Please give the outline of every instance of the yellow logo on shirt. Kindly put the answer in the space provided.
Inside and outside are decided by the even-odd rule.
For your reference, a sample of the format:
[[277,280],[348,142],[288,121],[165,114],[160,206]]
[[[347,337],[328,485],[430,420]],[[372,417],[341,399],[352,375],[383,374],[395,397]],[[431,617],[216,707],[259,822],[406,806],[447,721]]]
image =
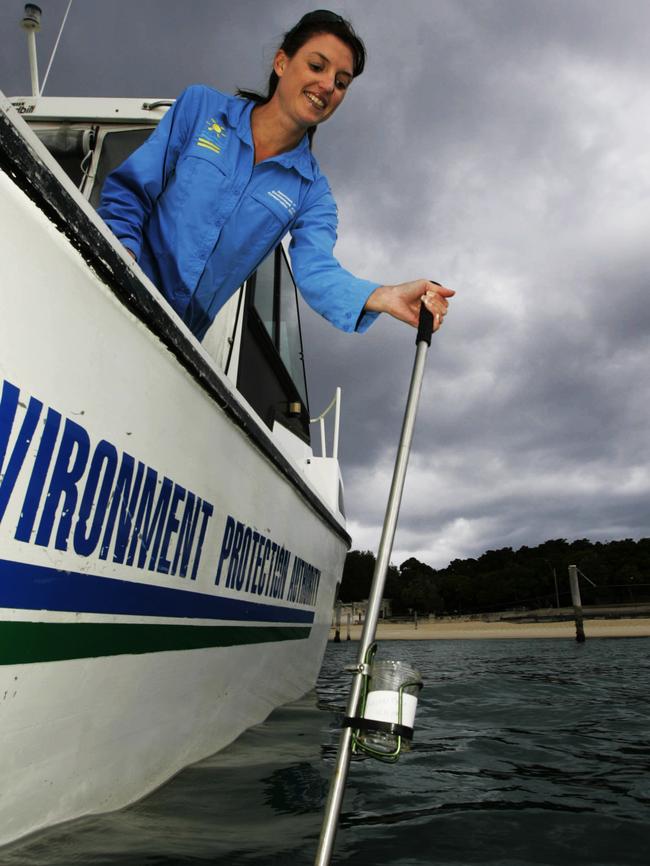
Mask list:
[[226,129],[222,126],[212,117],[206,124],[206,128],[197,141],[197,145],[209,149],[218,154],[222,149],[218,142],[226,136]]

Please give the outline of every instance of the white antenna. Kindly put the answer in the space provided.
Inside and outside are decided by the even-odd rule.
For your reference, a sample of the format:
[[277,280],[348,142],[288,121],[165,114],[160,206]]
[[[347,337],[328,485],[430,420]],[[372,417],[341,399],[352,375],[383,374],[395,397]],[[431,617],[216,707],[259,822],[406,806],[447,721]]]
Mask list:
[[21,22],[22,28],[26,31],[28,44],[30,68],[32,89],[32,96],[37,97],[40,95],[35,34],[40,30],[41,9],[37,5],[31,4],[26,4],[24,8],[24,16]]
[[62,33],[72,4],[72,0],[69,0],[54,46],[50,58],[43,81],[41,89],[41,95],[45,88],[45,86],[53,61],[55,54],[57,50]]

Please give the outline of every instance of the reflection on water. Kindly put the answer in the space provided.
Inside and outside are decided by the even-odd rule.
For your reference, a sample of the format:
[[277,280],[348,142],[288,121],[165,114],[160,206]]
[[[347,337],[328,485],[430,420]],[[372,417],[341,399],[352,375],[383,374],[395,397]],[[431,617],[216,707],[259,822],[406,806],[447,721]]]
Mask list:
[[[416,666],[424,675],[413,748],[393,767],[362,757],[353,761],[334,863],[403,866],[479,864],[483,866],[583,866],[647,866],[650,836],[647,819],[650,802],[650,639],[590,640],[580,647],[570,640],[391,642],[380,646],[380,656],[399,658]],[[121,812],[80,820],[50,831],[0,853],[2,866],[98,866],[184,866],[199,863],[302,866],[313,862],[328,785],[335,760],[338,728],[350,679],[341,669],[355,658],[355,642],[329,646],[316,693],[279,710],[224,751],[188,769],[147,799]]]

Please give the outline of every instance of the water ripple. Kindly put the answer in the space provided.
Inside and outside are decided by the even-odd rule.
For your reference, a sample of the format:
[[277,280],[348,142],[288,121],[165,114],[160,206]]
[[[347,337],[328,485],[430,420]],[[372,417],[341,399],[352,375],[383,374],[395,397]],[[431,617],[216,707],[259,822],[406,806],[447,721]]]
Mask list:
[[[380,656],[404,659],[419,668],[425,678],[412,749],[394,768],[360,756],[352,760],[334,863],[338,866],[474,866],[647,866],[650,841],[648,818],[650,792],[650,640],[589,640],[580,648],[571,640],[394,642],[380,647]],[[187,770],[145,800],[122,812],[86,819],[50,831],[0,853],[1,866],[189,866],[196,863],[259,866],[309,866],[313,861],[350,681],[344,667],[355,659],[356,643],[329,646],[316,693],[280,710],[219,754]]]

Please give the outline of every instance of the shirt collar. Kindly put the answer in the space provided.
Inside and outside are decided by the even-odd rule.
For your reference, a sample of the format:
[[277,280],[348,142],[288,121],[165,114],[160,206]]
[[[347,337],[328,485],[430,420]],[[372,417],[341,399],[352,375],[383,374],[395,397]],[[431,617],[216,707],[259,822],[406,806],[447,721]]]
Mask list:
[[228,101],[227,112],[227,118],[229,126],[233,129],[241,140],[253,148],[252,135],[250,125],[250,116],[255,103],[250,100],[247,100],[240,97],[233,97]]
[[[315,176],[312,156],[307,136],[306,134],[296,147],[289,151],[268,159],[290,169],[294,169],[309,181],[313,181]],[[229,101],[227,109],[227,117],[229,125],[235,130],[239,138],[252,148],[253,144],[250,121],[252,111],[255,106],[253,101],[240,98],[234,98]]]
[[293,168],[309,181],[314,181],[314,175],[313,160],[309,144],[308,137],[306,134],[297,146],[290,151],[278,155],[272,158],[272,160],[288,168]]

